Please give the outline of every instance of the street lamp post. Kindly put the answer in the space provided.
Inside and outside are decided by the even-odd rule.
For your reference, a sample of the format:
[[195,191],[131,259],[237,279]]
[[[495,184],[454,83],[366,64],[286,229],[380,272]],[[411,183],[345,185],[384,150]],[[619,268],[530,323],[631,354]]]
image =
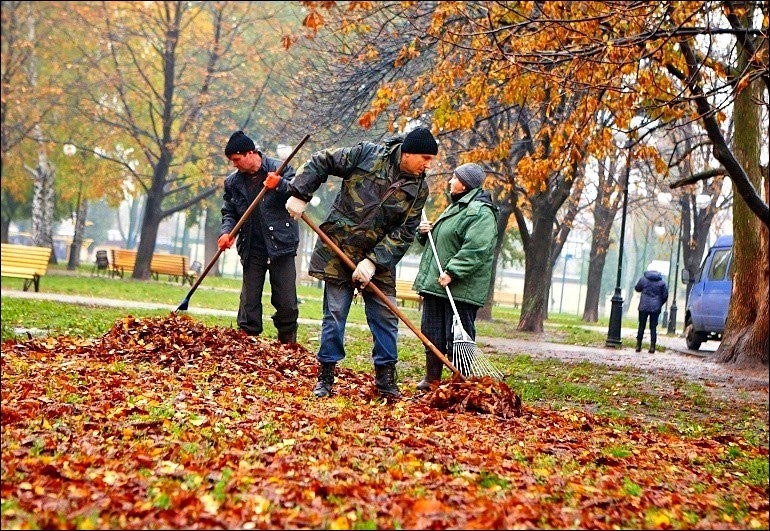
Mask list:
[[672,291],[672,302],[670,310],[667,331],[668,334],[675,334],[676,330],[677,309],[677,305],[676,301],[677,297],[677,291],[679,268],[681,246],[682,226],[682,218],[680,215],[680,222],[677,241],[677,254],[674,277],[674,282],[673,286],[669,285],[669,287]]
[[621,279],[624,244],[625,229],[628,198],[628,190],[631,162],[631,147],[629,143],[623,191],[623,201],[622,208],[617,270],[616,285],[613,296],[611,300],[611,310],[607,336],[605,344],[608,347],[618,347],[622,346],[621,335],[621,327],[623,298],[621,292]]

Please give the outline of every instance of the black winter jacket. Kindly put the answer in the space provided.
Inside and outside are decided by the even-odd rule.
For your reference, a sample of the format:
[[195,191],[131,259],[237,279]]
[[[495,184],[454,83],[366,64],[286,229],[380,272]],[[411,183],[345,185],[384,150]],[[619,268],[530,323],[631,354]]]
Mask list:
[[[284,206],[291,194],[269,189],[254,211],[238,232],[236,247],[242,263],[248,260],[251,246],[251,238],[262,236],[269,258],[296,254],[299,240],[299,223],[291,217]],[[251,204],[248,192],[248,181],[252,179],[252,175],[236,171],[225,178],[222,214],[221,234],[230,233]],[[260,191],[268,172],[277,170],[282,161],[264,156],[261,152],[262,164],[256,175]],[[288,165],[281,176],[290,179],[294,176],[294,170]],[[259,223],[254,222],[258,215]],[[256,227],[261,227],[258,234]]]

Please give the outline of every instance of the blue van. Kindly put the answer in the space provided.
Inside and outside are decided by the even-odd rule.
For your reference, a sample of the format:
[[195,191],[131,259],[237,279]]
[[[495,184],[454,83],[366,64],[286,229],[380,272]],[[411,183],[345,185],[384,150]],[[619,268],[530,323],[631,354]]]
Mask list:
[[698,350],[703,342],[710,340],[721,340],[725,325],[732,289],[732,280],[733,235],[725,235],[719,237],[715,243],[710,249],[695,278],[690,279],[687,270],[682,270],[682,282],[693,282],[686,309],[684,334],[687,347],[692,350]]

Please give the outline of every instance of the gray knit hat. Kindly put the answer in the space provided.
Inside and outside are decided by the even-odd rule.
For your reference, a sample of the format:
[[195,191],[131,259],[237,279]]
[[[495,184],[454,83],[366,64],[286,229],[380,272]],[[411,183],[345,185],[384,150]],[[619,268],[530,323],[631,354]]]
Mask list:
[[485,174],[482,168],[478,164],[472,163],[466,163],[456,168],[454,171],[455,176],[469,189],[480,187],[485,178]]

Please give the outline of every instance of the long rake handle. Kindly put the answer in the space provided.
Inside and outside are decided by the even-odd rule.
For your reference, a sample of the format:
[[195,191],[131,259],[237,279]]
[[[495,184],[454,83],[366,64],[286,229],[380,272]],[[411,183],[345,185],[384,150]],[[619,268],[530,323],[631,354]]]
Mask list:
[[[223,252],[223,249],[218,249],[201,274],[196,280],[185,298],[176,310],[186,310],[189,300],[198,287],[217,261]],[[268,190],[264,185],[263,187],[236,224],[234,228],[230,231],[229,236],[234,238],[253,212]],[[288,164],[311,135],[306,134],[289,155],[281,164],[276,171],[279,175],[282,174]]]
[[[423,343],[428,348],[442,361],[453,374],[457,378],[464,379],[463,375],[435,345],[416,327],[407,318],[398,308],[373,282],[369,282],[365,287],[373,292],[395,315],[401,319],[404,323]],[[302,218],[315,233],[321,238],[323,242],[333,250],[338,256],[350,269],[355,270],[356,266],[352,260],[317,226],[303,213]]]

